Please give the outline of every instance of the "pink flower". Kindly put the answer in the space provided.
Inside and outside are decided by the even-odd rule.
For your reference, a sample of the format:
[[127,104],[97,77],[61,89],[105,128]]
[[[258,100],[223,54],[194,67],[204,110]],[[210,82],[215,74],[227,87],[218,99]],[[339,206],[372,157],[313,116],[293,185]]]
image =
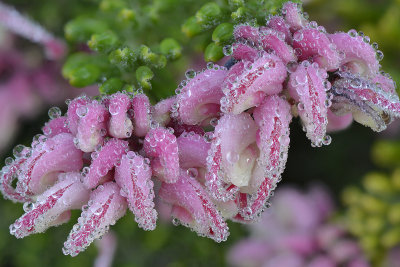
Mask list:
[[[34,205],[13,226],[11,232],[18,237],[43,231],[49,227],[65,222],[71,209],[82,208],[82,214],[65,243],[63,253],[75,256],[107,231],[129,208],[139,226],[145,230],[155,229],[160,206],[163,214],[170,213],[174,223],[190,227],[201,236],[206,236],[218,242],[226,240],[229,234],[227,219],[244,223],[256,221],[262,211],[270,205],[268,200],[281,178],[287,159],[289,144],[289,125],[293,118],[299,117],[313,146],[328,145],[332,140],[325,132],[346,128],[353,119],[378,131],[383,130],[392,119],[399,116],[400,102],[390,78],[377,72],[378,61],[373,61],[371,46],[341,35],[330,35],[320,26],[305,19],[295,3],[284,4],[282,16],[271,17],[265,26],[257,28],[242,24],[236,27],[232,55],[225,67],[208,63],[207,69],[197,73],[190,69],[186,74],[187,78],[176,91],[177,95],[152,106],[147,95],[122,92],[93,99],[83,95],[68,102],[68,111],[63,116],[57,107],[49,111],[51,119],[43,128],[43,134],[34,139],[31,149],[20,146],[16,147],[15,160],[9,158],[1,173],[0,188],[6,198]],[[289,199],[293,204],[286,215],[294,218],[295,225],[287,217],[270,229],[276,230],[272,237],[276,246],[292,249],[287,257],[278,254],[274,260],[275,264],[302,264],[304,255],[309,255],[317,246],[315,238],[308,233],[319,225],[331,211],[330,200],[315,191],[308,198],[299,193],[291,193]],[[330,264],[330,258],[315,258],[315,264]],[[288,236],[282,234],[282,227],[290,228],[292,234]],[[335,45],[336,38],[341,42],[347,42],[348,46]],[[358,44],[352,51],[345,50],[354,43]],[[162,200],[168,207],[154,204]],[[342,247],[349,248],[346,242],[336,250],[341,251]],[[18,180],[16,189],[12,185],[14,179]]]
[[340,225],[327,221],[333,212],[332,200],[327,192],[322,187],[314,187],[305,194],[293,188],[284,188],[278,190],[272,202],[273,206],[268,213],[264,214],[260,222],[249,227],[250,237],[235,244],[227,255],[227,260],[231,266],[303,266],[369,266],[356,242],[347,236],[346,232]]

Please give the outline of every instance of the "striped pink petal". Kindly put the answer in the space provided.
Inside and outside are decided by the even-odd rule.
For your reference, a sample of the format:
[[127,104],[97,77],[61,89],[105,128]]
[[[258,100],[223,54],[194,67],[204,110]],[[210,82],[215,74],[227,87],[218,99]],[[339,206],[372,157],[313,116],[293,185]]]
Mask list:
[[311,65],[308,61],[304,61],[301,65],[298,66],[297,70],[290,75],[288,86],[290,95],[298,102],[298,112],[302,120],[307,136],[315,146],[322,146],[324,138],[326,134],[327,116],[327,108],[329,105],[329,99],[327,99],[325,78],[327,77],[327,73],[313,64]]
[[151,168],[146,161],[146,159],[132,151],[130,151],[122,157],[120,165],[115,168],[115,181],[121,188],[121,195],[127,199],[129,209],[132,211],[135,216],[135,220],[142,229],[146,230],[155,230],[157,218],[157,213],[154,206],[154,185],[151,179],[152,173]]
[[268,200],[271,195],[271,192],[276,188],[276,182],[271,179],[266,177],[258,188],[256,192],[252,194],[240,193],[239,194],[236,200],[239,210],[239,214],[233,219],[240,222],[245,223],[251,222],[257,219],[264,210],[270,206]]
[[396,89],[396,84],[393,80],[388,74],[384,73],[383,74],[379,74],[374,77],[371,82],[374,83],[375,83],[376,86],[381,88],[384,91],[390,94],[397,94]]
[[314,62],[318,63],[319,67],[331,71],[338,70],[340,61],[339,54],[336,50],[334,45],[325,33],[313,28],[306,28],[298,31],[293,34],[293,46],[297,52],[300,60],[307,60],[311,58]]
[[177,100],[179,119],[185,124],[194,125],[198,124],[203,125],[208,125],[210,120],[211,119],[217,117],[220,112],[220,100],[223,95],[221,88],[221,85],[227,73],[227,71],[223,68],[219,68],[217,69],[208,69],[201,73],[196,75],[195,77],[188,81],[187,85],[183,87],[177,96]]
[[200,235],[208,237],[218,242],[225,241],[229,234],[228,226],[203,188],[196,180],[189,177],[183,172],[182,172],[177,182],[172,184],[163,183],[158,194],[162,200],[173,206],[172,211],[172,216],[178,220],[181,224],[189,227]]
[[98,186],[103,176],[105,176],[117,163],[128,150],[128,142],[118,139],[111,139],[96,151],[92,153],[92,161],[88,172],[84,178],[84,183],[86,187],[92,189]]
[[89,190],[84,187],[80,180],[82,176],[78,173],[70,172],[72,173],[60,174],[60,181],[37,197],[36,203],[25,203],[24,206],[25,214],[20,218],[16,220],[14,224],[10,226],[10,233],[14,235],[18,238],[22,238],[31,234],[41,233],[48,229],[48,228],[69,220],[69,210],[81,208],[83,204],[87,202],[89,198]]
[[82,167],[82,152],[75,147],[73,141],[73,136],[67,133],[62,133],[54,137],[47,139],[43,136],[39,137],[38,141],[34,141],[31,155],[22,166],[17,185],[17,192],[27,196],[37,195],[42,193],[55,182],[59,173],[64,172],[79,171]]
[[27,202],[31,201],[31,197],[16,191],[12,185],[15,179],[17,180],[23,165],[26,161],[28,157],[21,157],[15,159],[11,164],[3,167],[0,172],[0,190],[4,198],[12,200],[14,202]]
[[173,183],[177,181],[179,173],[179,162],[178,145],[175,136],[166,129],[159,127],[161,128],[152,129],[148,132],[144,140],[143,146],[147,156],[151,159],[151,166],[153,170],[153,175],[164,181],[168,183]]
[[256,167],[262,170],[254,170],[255,173],[260,175],[252,178],[250,192],[255,192],[255,191],[265,179],[271,179],[274,183],[278,182],[285,168],[288,152],[290,139],[289,138],[289,125],[292,119],[291,108],[287,101],[277,96],[268,96],[261,105],[254,110],[253,116],[259,128],[257,135],[257,144],[260,150],[259,163]]
[[399,98],[396,93],[385,90],[374,83],[360,76],[349,73],[339,73],[340,78],[335,81],[332,87],[332,92],[334,96],[331,109],[336,115],[342,115],[351,112],[353,116],[354,120],[379,132],[387,128],[385,127],[392,122],[394,118],[400,116],[400,103]]
[[62,116],[62,117],[55,118],[50,120],[49,122],[45,123],[45,125],[42,129],[43,133],[48,137],[53,137],[61,133],[70,133],[70,131],[68,127],[68,121],[67,117]]
[[117,138],[128,138],[132,135],[133,127],[132,122],[129,117],[127,113],[131,106],[130,98],[126,94],[120,93],[116,93],[110,97],[108,105],[108,110],[111,115],[110,119],[108,123],[108,131],[111,136]]
[[81,150],[85,152],[93,152],[97,146],[103,142],[104,138],[107,133],[107,125],[106,123],[109,117],[109,114],[105,106],[94,100],[85,106],[81,107],[79,111],[77,111],[81,116],[79,120],[76,138],[76,146]]
[[256,135],[258,127],[249,114],[245,113],[237,115],[224,115],[219,121],[215,129],[214,135],[207,160],[208,166],[207,165],[208,172],[206,176],[206,185],[213,197],[218,200],[227,201],[234,198],[239,188],[248,186],[253,175],[252,171],[259,153],[256,143]]
[[[249,62],[245,62],[238,65],[244,67],[237,67],[233,66],[229,72],[224,82],[223,91],[225,95],[221,100],[221,110],[226,113],[234,114],[238,114],[252,107],[259,105],[267,94],[278,94],[282,89],[282,84],[286,77],[286,68],[282,61],[277,56],[269,54],[265,54],[253,63]],[[232,81],[234,77],[231,73],[236,73],[240,72],[240,68],[242,68],[242,72]]]
[[108,232],[110,225],[114,225],[118,219],[120,219],[125,213],[127,208],[127,204],[124,198],[120,194],[120,189],[117,184],[113,182],[110,182],[100,186],[90,194],[90,199],[87,205],[83,206],[81,217],[80,217],[70,233],[67,240],[64,244],[63,253],[67,255],[75,256],[86,249],[95,239],[98,239]]
[[134,127],[134,134],[139,137],[144,137],[150,129],[151,118],[150,109],[150,102],[148,98],[145,94],[137,94],[132,100],[132,111],[133,111],[131,115]]
[[341,32],[339,33],[332,34],[328,36],[336,46],[337,50],[341,52],[342,58],[339,64],[347,66],[352,73],[367,76],[374,76],[379,70],[380,66],[379,62],[376,57],[376,52],[369,43],[365,43],[362,36],[357,36],[353,37],[347,33]]

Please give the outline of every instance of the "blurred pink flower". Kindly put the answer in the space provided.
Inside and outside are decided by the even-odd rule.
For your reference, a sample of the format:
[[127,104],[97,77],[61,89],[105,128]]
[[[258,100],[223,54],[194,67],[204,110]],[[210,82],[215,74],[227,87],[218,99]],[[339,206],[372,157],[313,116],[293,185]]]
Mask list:
[[313,187],[306,194],[294,188],[287,188],[278,189],[272,201],[273,205],[269,211],[264,214],[260,222],[249,226],[250,237],[239,242],[232,247],[227,256],[228,263],[232,266],[244,267],[271,266],[299,267],[308,266],[322,267],[327,266],[369,266],[355,240],[351,239],[341,226],[328,220],[333,214],[333,204],[328,193],[321,187]]

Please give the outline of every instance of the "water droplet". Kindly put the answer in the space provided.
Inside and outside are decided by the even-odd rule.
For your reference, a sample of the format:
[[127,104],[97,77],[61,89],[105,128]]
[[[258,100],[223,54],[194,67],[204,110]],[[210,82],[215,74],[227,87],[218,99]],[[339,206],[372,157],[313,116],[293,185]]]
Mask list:
[[15,158],[18,158],[24,156],[23,153],[26,148],[24,145],[18,144],[20,145],[15,146],[13,150],[13,154]]
[[358,34],[356,30],[352,29],[348,31],[349,36],[354,37],[356,37]]
[[212,118],[210,121],[210,125],[214,127],[216,127],[218,124],[218,119],[216,118]]
[[212,62],[208,62],[207,65],[207,69],[213,69],[214,65],[214,63]]
[[5,165],[8,166],[12,165],[12,164],[14,161],[12,157],[7,157],[5,160]]
[[23,209],[26,213],[30,211],[34,208],[34,204],[30,202],[25,202],[23,205]]
[[198,170],[195,168],[189,168],[187,171],[187,175],[192,178],[197,178],[198,174]]
[[330,135],[326,135],[325,137],[324,135],[323,141],[322,141],[324,145],[329,145],[331,143],[332,139]]
[[196,76],[196,72],[192,69],[190,69],[185,72],[185,76],[187,79],[191,79],[195,77]]
[[379,62],[380,61],[384,58],[384,55],[382,51],[378,50],[376,52],[376,58]]
[[231,45],[227,45],[223,47],[223,54],[226,56],[228,56],[232,54],[233,52],[232,46]]
[[85,116],[86,116],[87,112],[88,112],[88,108],[86,106],[82,106],[76,109],[76,114],[81,118]]
[[60,108],[56,107],[51,107],[48,112],[48,114],[50,118],[51,119],[53,119],[57,118],[61,116],[61,112]]

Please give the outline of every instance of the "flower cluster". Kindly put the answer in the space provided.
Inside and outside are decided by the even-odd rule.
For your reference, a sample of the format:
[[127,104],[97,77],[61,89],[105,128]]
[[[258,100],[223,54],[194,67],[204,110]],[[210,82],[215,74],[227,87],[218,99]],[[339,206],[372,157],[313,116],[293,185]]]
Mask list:
[[40,232],[69,220],[72,209],[82,209],[82,213],[64,245],[64,253],[74,256],[83,250],[94,240],[102,236],[129,208],[139,226],[147,231],[155,228],[158,214],[154,203],[157,198],[169,204],[174,223],[188,226],[202,236],[206,236],[218,242],[226,240],[229,234],[226,220],[254,222],[269,204],[268,199],[279,181],[285,166],[289,145],[289,124],[294,116],[300,116],[307,136],[315,147],[331,143],[326,131],[345,128],[353,119],[379,131],[384,129],[399,112],[400,104],[393,81],[385,75],[378,73],[380,65],[375,56],[380,54],[367,42],[368,38],[345,33],[327,34],[322,27],[306,20],[296,4],[289,2],[282,7],[282,16],[268,17],[267,26],[238,25],[234,30],[235,42],[223,50],[231,56],[224,67],[209,63],[206,69],[198,73],[189,69],[174,96],[152,106],[146,94],[121,92],[93,99],[83,96],[67,101],[68,111],[63,117],[59,108],[49,109],[50,120],[43,128],[43,134],[35,136],[31,148],[17,146],[14,151],[15,159],[8,158],[2,171],[0,187],[5,198],[24,203],[25,214],[10,226],[10,232],[18,238]]
[[337,223],[329,222],[328,219],[334,211],[331,198],[323,188],[314,187],[305,193],[293,188],[287,188],[279,189],[273,199],[273,207],[262,218],[262,222],[250,226],[251,237],[238,242],[232,247],[227,255],[227,260],[230,266],[244,266],[248,267],[269,266],[310,266],[321,267],[340,266],[365,267],[370,266],[367,262],[355,240],[351,238],[343,227]]

